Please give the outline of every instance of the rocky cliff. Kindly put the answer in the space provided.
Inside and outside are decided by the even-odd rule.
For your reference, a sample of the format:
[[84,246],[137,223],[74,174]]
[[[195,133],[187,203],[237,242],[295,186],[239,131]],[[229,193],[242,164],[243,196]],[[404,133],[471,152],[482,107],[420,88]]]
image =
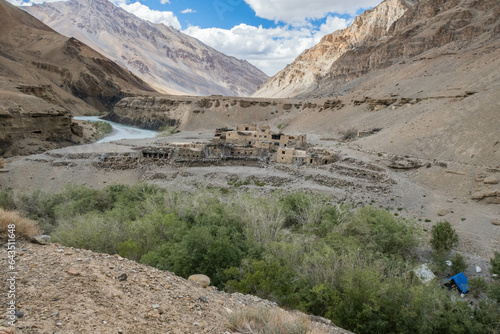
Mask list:
[[500,31],[498,1],[491,0],[481,1],[449,0],[386,0],[377,7],[358,16],[350,27],[324,37],[320,43],[311,49],[303,52],[295,61],[260,87],[254,95],[262,97],[320,96],[342,94],[353,87],[342,87],[351,81],[378,70],[388,69],[394,65],[411,61],[418,57],[426,57],[425,53],[429,51],[443,56],[458,52],[466,46],[477,43],[479,39],[497,39]]
[[129,70],[164,93],[200,95],[220,94],[234,96],[249,96],[269,77],[246,61],[224,55],[197,40],[163,24],[155,24],[141,19],[116,6],[108,0],[73,0],[35,5],[24,9],[60,33],[77,38]]
[[4,0],[0,0],[0,153],[9,155],[34,153],[49,148],[80,142],[81,130],[72,124],[70,114],[78,115],[111,111],[116,102],[126,96],[155,92],[152,88],[131,73],[123,69],[76,39],[62,36],[30,15],[12,5]]

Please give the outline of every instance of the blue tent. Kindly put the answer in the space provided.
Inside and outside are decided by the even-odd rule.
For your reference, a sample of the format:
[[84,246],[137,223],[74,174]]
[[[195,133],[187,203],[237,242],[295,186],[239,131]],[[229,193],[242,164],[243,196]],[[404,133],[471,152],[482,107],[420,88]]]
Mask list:
[[457,286],[458,290],[463,294],[468,292],[468,281],[466,276],[461,272],[460,273],[447,279],[443,282],[444,286],[446,284],[453,283]]

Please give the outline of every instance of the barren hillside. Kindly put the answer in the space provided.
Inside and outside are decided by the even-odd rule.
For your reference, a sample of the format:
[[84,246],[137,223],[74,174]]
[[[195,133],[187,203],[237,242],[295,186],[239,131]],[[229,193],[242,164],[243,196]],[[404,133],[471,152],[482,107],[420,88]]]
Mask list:
[[38,4],[24,9],[63,35],[77,38],[105,55],[164,93],[202,95],[220,94],[234,96],[248,96],[255,92],[258,86],[268,79],[267,75],[246,61],[230,57],[175,29],[161,24],[155,24],[139,18],[106,0],[73,0],[53,3]]
[[70,114],[77,115],[110,111],[116,102],[126,96],[155,92],[152,88],[131,73],[123,69],[76,39],[62,36],[30,15],[12,5],[4,0],[0,0],[0,117],[0,147],[2,154],[6,152],[10,155],[32,153],[45,149],[79,142],[80,130],[72,125]]

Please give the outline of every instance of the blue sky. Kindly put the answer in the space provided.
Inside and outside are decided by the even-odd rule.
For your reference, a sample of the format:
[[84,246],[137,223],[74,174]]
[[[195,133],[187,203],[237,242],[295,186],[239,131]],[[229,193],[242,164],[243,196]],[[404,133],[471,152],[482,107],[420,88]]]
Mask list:
[[[270,76],[274,75],[297,57],[300,53],[318,43],[323,36],[348,26],[354,18],[365,10],[376,6],[383,0],[110,0],[115,4],[143,19],[172,26],[179,30],[200,40],[210,46],[226,54],[247,60]],[[8,0],[17,5],[26,5],[47,1],[52,2],[56,0]]]

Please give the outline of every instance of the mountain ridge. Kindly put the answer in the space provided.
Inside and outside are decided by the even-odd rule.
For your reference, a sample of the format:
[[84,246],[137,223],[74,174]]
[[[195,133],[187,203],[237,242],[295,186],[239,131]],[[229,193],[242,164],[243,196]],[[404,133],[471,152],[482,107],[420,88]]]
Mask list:
[[73,36],[91,46],[119,64],[125,67],[163,93],[175,94],[208,95],[218,94],[227,95],[250,95],[256,90],[258,85],[269,77],[246,61],[225,55],[195,39],[173,28],[143,20],[106,0],[73,0],[69,1],[41,4],[22,8],[53,28],[60,33]]
[[500,31],[498,20],[500,13],[497,2],[489,0],[483,2],[452,0],[386,0],[377,7],[360,15],[350,27],[325,36],[317,45],[302,54],[282,71],[262,85],[253,97],[321,97],[343,94],[341,87],[358,78],[373,71],[386,69],[401,62],[407,62],[429,51],[444,55],[458,52],[466,44],[471,45],[477,42],[478,37],[494,40]]
[[41,150],[78,143],[82,141],[81,130],[71,122],[71,115],[95,114],[111,111],[115,103],[123,97],[155,93],[153,89],[140,79],[76,39],[62,36],[32,16],[4,0],[0,1],[0,153],[9,155],[35,153]]

